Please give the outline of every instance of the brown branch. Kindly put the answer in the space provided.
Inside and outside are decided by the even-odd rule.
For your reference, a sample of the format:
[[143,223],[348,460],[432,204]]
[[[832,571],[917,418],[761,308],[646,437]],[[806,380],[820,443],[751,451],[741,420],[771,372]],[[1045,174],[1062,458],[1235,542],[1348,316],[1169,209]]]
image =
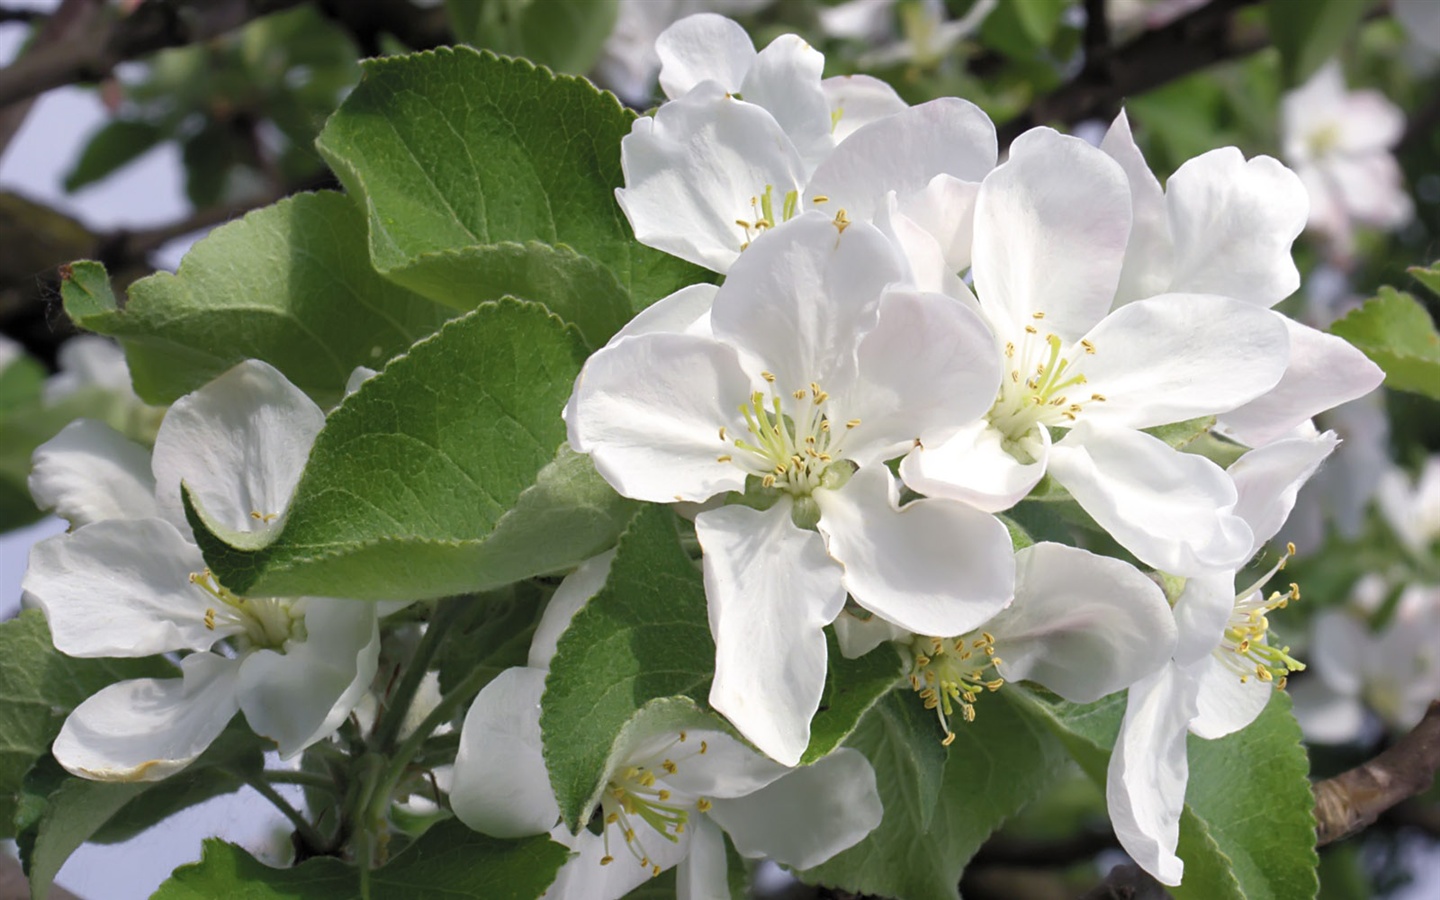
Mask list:
[[299,5],[304,0],[146,0],[127,16],[104,16],[83,31],[34,49],[0,71],[0,108],[33,97],[50,89],[83,81],[96,81],[108,76],[118,64],[164,49],[208,40],[262,16]]
[[1317,845],[1321,846],[1354,834],[1373,824],[1381,814],[1395,805],[1428,789],[1440,767],[1440,701],[1434,701],[1419,724],[1395,744],[1364,764],[1314,785],[1317,825]]
[[[19,59],[42,52],[45,47],[65,40],[90,28],[96,20],[103,15],[103,0],[63,0],[35,35],[29,46],[22,48]],[[4,153],[29,114],[35,98],[31,98],[22,102],[12,104],[0,110],[0,157]]]
[[[1032,104],[1029,109],[999,127],[1002,147],[1030,127],[1051,122],[1073,123],[1089,117],[1108,115],[1124,97],[1144,92],[1222,61],[1246,55],[1268,45],[1268,37],[1236,35],[1233,13],[1260,0],[1213,0],[1164,26],[1145,33],[1123,45],[1108,49],[1088,59],[1079,76]],[[1100,38],[1099,26],[1093,35],[1087,26],[1087,44],[1094,48]],[[1090,3],[1087,8],[1100,7],[1104,4]]]

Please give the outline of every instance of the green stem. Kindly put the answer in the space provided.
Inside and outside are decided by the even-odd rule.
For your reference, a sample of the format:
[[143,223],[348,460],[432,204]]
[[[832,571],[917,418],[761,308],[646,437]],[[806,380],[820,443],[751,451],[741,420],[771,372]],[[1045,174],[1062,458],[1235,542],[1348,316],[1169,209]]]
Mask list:
[[305,844],[316,851],[323,851],[327,846],[327,842],[303,815],[273,787],[263,779],[248,773],[231,770],[231,774],[245,783],[274,805],[293,825]]
[[430,618],[425,632],[406,668],[401,680],[389,699],[385,710],[373,733],[371,746],[382,753],[388,753],[393,749],[415,695],[446,633],[464,608],[465,598],[455,598],[438,602]]

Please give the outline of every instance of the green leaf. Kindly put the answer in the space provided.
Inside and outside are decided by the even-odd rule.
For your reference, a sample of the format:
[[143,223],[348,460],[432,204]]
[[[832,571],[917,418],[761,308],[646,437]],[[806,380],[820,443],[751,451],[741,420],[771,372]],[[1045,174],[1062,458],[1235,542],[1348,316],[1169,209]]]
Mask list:
[[[445,304],[466,309],[487,298],[466,293],[492,276],[487,253],[453,255],[453,251],[502,245],[567,247],[583,264],[555,249],[553,257],[526,264],[544,277],[532,285],[523,277],[507,278],[503,290],[515,296],[544,303],[571,322],[592,300],[590,290],[574,295],[555,293],[557,285],[584,286],[586,269],[606,268],[631,304],[623,317],[611,311],[584,329],[591,346],[602,343],[635,312],[684,285],[714,279],[710,273],[637,243],[613,195],[622,182],[619,147],[635,115],[582,79],[555,75],[531,64],[459,47],[365,62],[362,81],[327,123],[316,144],[347,188],[368,210],[371,261],[382,273]],[[472,266],[472,275],[457,278],[458,269]],[[600,297],[608,304],[609,284]]]
[[1215,416],[1206,416],[1190,420],[1143,429],[1146,433],[1163,441],[1172,447],[1182,449],[1206,434],[1215,423]]
[[1435,296],[1440,297],[1440,260],[1428,267],[1413,266],[1407,269],[1408,273],[1426,287]]
[[649,504],[638,513],[621,539],[604,588],[577,613],[559,641],[546,682],[540,721],[546,762],[563,818],[574,832],[600,789],[608,761],[624,728],[650,700],[682,696],[704,704],[714,669],[714,645],[709,629],[704,584],[699,570],[682,548],[669,510]]
[[508,300],[486,305],[450,323],[370,379],[333,412],[316,441],[282,529],[262,536],[230,533],[207,522],[203,510],[189,510],[197,538],[215,574],[233,591],[283,596],[316,594],[364,599],[420,599],[492,589],[527,577],[565,569],[611,546],[633,508],[598,477],[588,459],[564,448],[565,424],[560,414],[586,353],[575,331],[537,305]]
[[[472,898],[476,900],[534,900],[542,895],[569,854],[567,850],[544,835],[517,841],[501,841],[474,832],[452,820],[437,824],[369,878],[368,897],[372,900],[399,900],[403,898]],[[204,842],[202,861],[178,868],[153,896],[153,900],[212,900],[221,896],[230,900],[351,900],[362,895],[360,873],[354,866],[333,858],[315,858],[289,869],[274,869],[260,862],[243,849],[213,838]]]
[[1440,400],[1440,335],[1424,306],[1412,296],[1387,286],[1380,288],[1378,295],[1330,326],[1330,331],[1350,342],[1386,372],[1386,387],[1422,394]]
[[377,367],[438,327],[454,313],[379,276],[367,263],[365,222],[362,213],[343,195],[326,192],[294,196],[215,230],[188,253],[176,274],[159,273],[132,284],[124,308],[115,302],[102,266],[87,262],[73,264],[61,288],[67,311],[79,326],[122,339],[137,392],[149,402],[166,403],[197,388],[246,358],[264,359],[325,405],[338,401],[355,366]]
[[1293,87],[1306,80],[1340,49],[1355,32],[1369,4],[1369,0],[1272,0],[1265,5],[1271,39],[1280,54],[1282,71],[1286,84]]
[[72,193],[88,185],[101,180],[141,156],[167,137],[162,129],[150,122],[136,120],[114,119],[104,124],[91,135],[75,164],[65,176],[63,184],[65,190]]
[[619,0],[504,0],[485,2],[470,0],[445,0],[455,33],[460,40],[477,48],[515,56],[522,56],[556,71],[580,75],[588,72],[595,64],[618,16]]
[[[1177,900],[1283,900],[1313,898],[1317,893],[1314,805],[1308,779],[1308,761],[1287,695],[1278,691],[1259,718],[1246,729],[1215,741],[1187,737],[1190,776],[1177,853],[1186,864],[1183,885],[1169,889]],[[1046,700],[1007,685],[1002,691],[1023,714],[1051,728],[1095,783],[1104,787],[1109,755],[1124,715],[1125,697],[1120,693],[1088,706]]]
[[466,606],[459,619],[452,624],[439,652],[437,666],[442,694],[449,692],[470,673],[479,668],[489,668],[495,675],[506,668],[526,665],[533,631],[546,601],[543,591],[531,582],[521,582],[455,602],[464,602]]
[[[928,714],[916,714],[922,703],[916,695],[896,693],[872,709],[847,743],[872,760],[885,813],[880,826],[860,843],[800,876],[808,883],[839,887],[852,892],[918,900],[955,900],[963,868],[989,835],[1052,782],[1066,756],[1061,746],[1044,728],[1031,723],[1004,702],[985,702],[978,706],[976,720],[956,729],[956,738],[945,755],[942,776],[937,780],[933,755],[941,736]],[[934,808],[927,821],[924,812],[928,805]]]
[[832,632],[826,631],[828,657],[827,680],[820,706],[811,723],[811,739],[801,759],[801,765],[807,765],[821,759],[842,743],[856,727],[866,712],[896,685],[902,673],[901,658],[892,644],[887,642],[858,659],[847,659],[839,651],[838,644]]
[[29,610],[0,625],[0,837],[13,837],[17,795],[21,791],[25,774],[49,751],[50,745],[70,711],[95,692],[116,681],[144,677],[164,677],[177,675],[174,667],[162,659],[74,659],[54,649],[44,616],[39,610]]

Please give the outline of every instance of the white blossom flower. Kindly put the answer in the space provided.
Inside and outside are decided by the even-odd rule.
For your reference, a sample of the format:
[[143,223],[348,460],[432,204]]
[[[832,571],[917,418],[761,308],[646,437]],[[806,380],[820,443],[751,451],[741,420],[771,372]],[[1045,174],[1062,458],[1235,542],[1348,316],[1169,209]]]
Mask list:
[[[591,456],[598,471],[621,495],[653,502],[701,501],[732,491],[746,493],[746,502],[704,510],[697,517],[711,627],[717,647],[717,669],[710,700],[749,740],[784,764],[795,764],[805,749],[824,683],[826,652],[822,628],[840,613],[848,591],[860,606],[916,633],[958,635],[977,627],[1008,602],[1014,586],[1008,532],[996,519],[955,502],[926,499],[899,506],[898,486],[884,463],[921,440],[937,441],[983,412],[995,393],[999,375],[992,337],[973,311],[949,298],[890,288],[904,275],[891,246],[875,228],[859,223],[841,226],[811,212],[745,252],[719,289],[688,289],[657,304],[659,309],[590,358],[578,379],[567,410],[570,444]],[[689,331],[646,331],[647,322],[670,328],[689,320]]]
[[614,552],[587,561],[559,586],[535,631],[527,666],[504,671],[481,691],[465,717],[450,796],[452,809],[466,825],[495,837],[510,838],[546,832],[579,854],[564,866],[546,894],[561,900],[615,900],[669,867],[677,867],[678,897],[695,899],[728,896],[723,829],[741,855],[769,857],[796,868],[809,868],[858,842],[881,822],[882,809],[870,763],[858,751],[842,748],[810,766],[794,770],[777,765],[721,731],[702,727],[685,730],[640,728],[624,736],[593,814],[599,821],[599,834],[583,828],[575,835],[556,822],[560,814],[544,763],[539,721],[544,680],[559,637],[577,610],[603,586]]
[[1378,505],[1386,521],[1396,536],[1415,556],[1425,559],[1432,557],[1440,540],[1440,455],[1431,455],[1425,462],[1418,476],[1413,480],[1401,469],[1392,466],[1383,471],[1377,493]]
[[1283,153],[1299,175],[1310,197],[1309,226],[1329,238],[1338,257],[1347,260],[1353,247],[1354,223],[1390,230],[1407,224],[1413,216],[1413,203],[1403,187],[1401,170],[1391,151],[1403,135],[1405,124],[1403,112],[1376,90],[1347,91],[1339,64],[1333,61],[1316,72],[1307,83],[1281,98],[1281,125]]
[[998,690],[1005,682],[1034,681],[1073,703],[1088,703],[1125,688],[1167,664],[1175,648],[1176,625],[1167,600],[1156,583],[1126,562],[1061,544],[1041,542],[1015,552],[1016,581],[1014,602],[978,628],[958,637],[915,636],[872,615],[865,620],[848,610],[835,623],[842,653],[851,657],[863,655],[884,639],[903,644],[909,658],[909,683],[928,709],[935,710],[948,744],[953,740],[952,716],[973,721],[976,701],[981,692]]
[[191,537],[179,499],[182,480],[209,515],[234,530],[255,531],[278,527],[324,415],[312,401],[264,362],[244,362],[173,405],[160,426],[153,457],[102,424],[79,419],[37,450],[30,485],[37,502],[70,520],[73,530],[35,545],[23,583],[27,597],[45,611],[56,648],[75,657],[139,657],[185,651],[180,678],[131,680],[110,685],[72,711],[54,745],[55,758],[74,773],[101,780],[158,780],[184,767],[202,752],[239,710],[257,733],[274,740],[285,757],[332,733],[365,692],[375,671],[379,640],[374,603],[336,599],[239,597],[214,579]]
[[1235,488],[1222,469],[1200,456],[1182,453],[1140,430],[1235,409],[1278,383],[1289,355],[1287,332],[1278,318],[1263,308],[1217,293],[1224,285],[1199,282],[1153,295],[1146,291],[1112,310],[1132,239],[1132,198],[1124,169],[1099,149],[1047,129],[1033,129],[1014,141],[1009,160],[984,178],[975,205],[972,275],[980,308],[996,335],[1006,375],[987,415],[941,444],[924,440],[900,467],[905,483],[927,495],[957,499],[991,511],[1004,510],[1026,496],[1046,474],[1065,487],[1095,521],[1141,560],[1166,572],[1188,575],[1239,563],[1252,542],[1245,524],[1233,514]]
[[[1288,648],[1268,643],[1268,613],[1298,598],[1298,588],[1264,595],[1263,588],[1287,558],[1251,585],[1237,588],[1238,566],[1188,578],[1174,608],[1178,637],[1173,661],[1130,688],[1125,717],[1110,760],[1106,790],[1110,817],[1120,844],[1139,865],[1166,885],[1180,884],[1184,863],[1175,855],[1188,775],[1186,731],[1210,740],[1246,727],[1262,712],[1274,687],[1284,687],[1287,674],[1303,667],[1289,655]],[[1238,489],[1237,513],[1248,523],[1254,539],[1246,559],[1274,535],[1289,514],[1299,490],[1338,443],[1333,433],[1317,434],[1312,432],[1277,441],[1243,455],[1228,470]]]
[[828,36],[863,41],[873,48],[861,54],[856,62],[863,69],[909,62],[922,66],[932,66],[942,61],[957,44],[977,30],[986,18],[998,5],[998,0],[978,0],[960,19],[948,20],[943,0],[927,0],[902,4],[897,0],[848,0],[835,6],[823,7],[818,12],[819,26]]

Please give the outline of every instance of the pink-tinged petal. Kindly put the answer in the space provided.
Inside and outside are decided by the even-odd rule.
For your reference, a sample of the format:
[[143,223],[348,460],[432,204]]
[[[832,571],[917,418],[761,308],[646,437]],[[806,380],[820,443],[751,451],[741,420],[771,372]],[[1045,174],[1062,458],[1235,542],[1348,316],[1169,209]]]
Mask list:
[[776,376],[775,390],[784,395],[815,382],[832,394],[844,393],[841,385],[854,377],[856,347],[861,337],[875,326],[880,298],[886,286],[903,278],[904,270],[892,244],[875,227],[857,221],[840,232],[829,218],[817,213],[807,213],[786,224],[747,250],[728,275],[712,308],[711,321],[716,338],[734,346],[763,365]]
[[1246,161],[1239,149],[1228,147],[1210,151],[1183,164],[1168,181],[1166,194],[1175,251],[1173,275],[1169,291],[1221,295],[1266,307],[1272,306],[1298,289],[1301,278],[1291,255],[1291,246],[1305,226],[1310,209],[1306,190],[1297,175],[1274,158],[1260,156]]
[[1358,221],[1378,228],[1393,229],[1405,224],[1414,216],[1413,202],[1403,184],[1403,176],[1398,163],[1393,156],[1384,153],[1362,156],[1328,158],[1323,163],[1324,171],[1339,193],[1341,205]]
[[1022,464],[1004,449],[1002,434],[984,420],[964,427],[939,446],[920,446],[904,458],[899,471],[907,486],[927,496],[957,500],[985,512],[998,512],[1009,508],[1024,498],[1045,474],[1050,444],[1049,432],[1042,428],[1035,431],[1042,453],[1033,463]]
[[515,666],[500,673],[480,691],[468,711],[461,732],[450,793],[451,806],[456,816],[472,829],[499,838],[516,838],[545,832],[555,826],[560,813],[543,759],[540,725],[540,700],[544,690],[545,670]]
[[585,561],[563,580],[549,600],[533,635],[528,658],[528,666],[547,671],[556,651],[558,641],[575,614],[604,587],[616,551],[611,550]]
[[760,106],[771,114],[790,138],[810,171],[834,149],[835,141],[832,135],[829,102],[821,86],[825,56],[794,33],[778,37],[758,54],[743,81],[740,94],[746,101]]
[[151,473],[149,452],[101,422],[78,418],[35,451],[28,485],[37,505],[67,520],[73,528],[106,519],[130,519],[151,518],[159,515],[155,499],[155,480]]
[[1196,709],[1196,685],[1193,679],[1174,666],[1166,666],[1159,672],[1130,688],[1125,717],[1109,764],[1106,788],[1108,812],[1118,840],[1134,861],[1163,884],[1180,885],[1185,866],[1175,853],[1188,778],[1188,761],[1185,742],[1187,726]]
[[1274,313],[1286,328],[1290,349],[1288,364],[1280,381],[1270,390],[1244,405],[1221,415],[1218,421],[1237,439],[1251,446],[1258,447],[1280,438],[1311,417],[1369,393],[1378,387],[1384,379],[1383,371],[1347,341]]
[[1056,543],[1039,543],[1016,552],[1016,600],[983,627],[994,636],[999,673],[1008,680],[1032,680],[1075,703],[1088,703],[1125,688],[1169,663],[1176,635],[1174,619],[1162,591],[1152,580],[1125,562]]
[[810,766],[798,768],[763,789],[744,797],[715,801],[710,815],[730,836],[737,850],[745,857],[768,857],[798,870],[815,866],[859,842],[880,824],[883,812],[872,767],[867,759],[854,749],[842,748]]
[[1381,154],[1396,146],[1404,136],[1406,125],[1405,112],[1378,90],[1358,90],[1346,93],[1341,109],[1335,111],[1337,121],[1343,126],[1338,130],[1336,149],[1348,154]]
[[1111,314],[1086,336],[1095,352],[1091,354],[1076,346],[1069,355],[1082,369],[1088,382],[1073,389],[1083,402],[1087,394],[1105,399],[1086,403],[1080,419],[1110,427],[1143,428],[1177,422],[1234,409],[1275,386],[1284,373],[1289,352],[1287,332],[1280,318],[1263,308],[1220,296],[1168,294],[1125,305]]
[[721,88],[732,93],[738,92],[745,77],[757,55],[749,36],[739,24],[723,16],[709,13],[701,13],[681,19],[662,32],[654,44],[661,63],[659,82],[667,97],[676,101],[705,81],[717,82]]
[[860,423],[845,434],[845,457],[863,466],[887,460],[909,450],[917,439],[927,445],[939,444],[988,410],[999,388],[1001,361],[993,336],[981,318],[961,303],[942,295],[893,290],[882,297],[877,325],[861,339],[858,351],[858,375],[847,395],[833,398],[847,420],[858,419]]
[[[787,193],[801,189],[805,170],[798,152],[773,117],[762,108],[727,95],[717,84],[707,82],[681,99],[662,105],[653,118],[638,118],[622,142],[622,166],[626,186],[616,190],[616,197],[640,242],[718,272],[727,272],[746,244],[760,233],[752,224],[761,216],[760,199],[770,187],[778,226]],[[749,231],[737,221],[752,223]]]
[[1115,301],[1117,305],[1157,295],[1167,290],[1171,282],[1175,251],[1170,231],[1169,216],[1163,189],[1146,162],[1134,138],[1126,115],[1123,109],[1113,122],[1099,148],[1117,161],[1125,172],[1129,184],[1132,203],[1133,223]]
[[1275,690],[1272,683],[1253,677],[1242,683],[1239,675],[1212,654],[1194,665],[1190,672],[1198,683],[1196,713],[1189,726],[1190,731],[1201,738],[1216,739],[1240,730],[1252,723],[1263,711]]
[[84,657],[140,657],[181,650],[205,650],[224,637],[244,630],[224,616],[207,628],[206,613],[220,603],[190,581],[190,575],[206,569],[200,551],[163,519],[144,519],[135,521],[105,520],[42,541],[33,547],[21,588],[45,611],[56,648],[69,655]]
[[364,601],[327,598],[306,598],[303,602],[306,639],[288,641],[282,651],[258,649],[242,657],[239,673],[238,701],[253,731],[275,742],[282,758],[289,758],[334,732],[369,690],[376,671],[380,647],[380,639],[374,604]]
[[897,482],[884,465],[861,468],[841,489],[818,491],[814,496],[822,511],[819,526],[832,556],[844,566],[844,585],[859,605],[914,633],[930,635],[960,635],[980,626],[1008,603],[1014,595],[1015,574],[1008,531],[998,519],[955,501],[922,498],[899,508]]
[[1174,659],[1179,666],[1190,666],[1208,657],[1220,644],[1236,602],[1234,577],[1235,573],[1229,570],[1198,575],[1188,579],[1173,609],[1178,633]]
[[1012,144],[1009,160],[984,178],[977,200],[972,270],[977,295],[993,321],[1010,322],[1015,332],[1032,322],[1032,313],[1045,312],[1045,326],[1068,342],[1080,338],[1105,316],[1115,295],[1131,228],[1131,201],[1125,171],[1105,153],[1077,138],[1063,136],[1048,128],[1036,128],[1024,133]]
[[810,721],[819,705],[828,661],[823,629],[840,611],[846,598],[839,565],[829,557],[819,534],[797,528],[790,519],[790,502],[780,502],[766,512],[735,505],[701,513],[695,522],[697,536],[704,551],[703,565],[711,631],[716,643],[716,672],[709,698],[712,707],[726,716],[755,746],[784,765],[796,765],[809,742]]
[[952,274],[970,267],[974,228],[974,212],[980,186],[979,182],[962,180],[948,174],[935,175],[926,187],[901,199],[899,207],[902,214],[932,235],[940,249],[946,267]]
[[869,75],[856,74],[831,77],[823,80],[821,86],[827,98],[834,123],[832,134],[837,143],[845,140],[861,128],[872,122],[903,111],[909,106],[887,82]]
[[129,680],[108,686],[76,707],[66,720],[51,749],[56,758],[69,772],[91,780],[126,782],[148,782],[161,780],[191,764],[222,732],[237,710],[235,694],[237,661],[209,653],[195,653],[181,661],[182,678]]
[[719,286],[701,283],[684,287],[644,309],[611,338],[610,343],[615,343],[621,338],[652,333],[685,333],[703,337],[710,337],[709,314]]
[[1182,453],[1148,434],[1122,429],[1104,429],[1082,422],[1050,450],[1049,471],[1100,526],[1140,560],[1166,573],[1191,576],[1222,569],[1236,570],[1249,556],[1253,536],[1245,522],[1232,512],[1238,493],[1226,473],[1205,457]]
[[[887,192],[893,190],[902,198],[925,189],[937,175],[946,174],[971,183],[979,181],[994,168],[997,154],[994,124],[976,105],[957,98],[942,98],[900,111],[860,128],[841,143],[815,171],[804,192],[807,205],[834,214],[843,208],[853,221],[866,221],[874,216]],[[829,197],[828,201],[814,207],[816,196]]]
[[325,423],[324,413],[311,399],[268,363],[247,359],[197,391],[178,399],[165,415],[156,438],[152,462],[160,508],[178,527],[186,524],[180,498],[181,482],[187,484],[198,504],[215,520],[237,531],[260,531],[279,526],[317,435]]
[[713,340],[688,335],[657,333],[625,339],[595,352],[582,369],[566,412],[569,442],[576,451],[590,454],[599,473],[622,495],[651,502],[700,501],[723,491],[743,489],[746,472],[734,464],[718,459],[735,450],[720,434],[722,426],[735,434],[744,434],[745,424],[739,408],[749,402],[753,386],[733,348]]
[[677,900],[712,900],[731,897],[728,882],[728,863],[723,832],[708,815],[696,815],[687,822],[690,847],[689,852],[677,865],[676,894]]
[[1333,431],[1310,437],[1299,437],[1280,440],[1246,453],[1227,470],[1236,485],[1238,497],[1234,512],[1249,524],[1254,537],[1253,551],[1275,536],[1289,516],[1301,488],[1335,449],[1340,441]]

